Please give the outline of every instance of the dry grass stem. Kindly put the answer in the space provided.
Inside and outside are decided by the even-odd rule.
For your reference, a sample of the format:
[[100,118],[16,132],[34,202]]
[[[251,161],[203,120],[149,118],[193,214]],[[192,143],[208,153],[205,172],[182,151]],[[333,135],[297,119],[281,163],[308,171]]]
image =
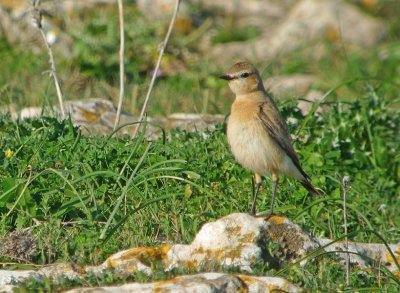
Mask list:
[[346,199],[349,181],[350,180],[349,176],[344,176],[342,180],[343,201],[343,217],[344,223],[345,243],[345,247],[347,252],[346,255],[346,287],[350,287],[350,256],[348,252],[348,240],[347,233],[348,235],[347,224],[347,212]]
[[134,129],[133,137],[136,137],[138,131],[143,120],[146,109],[154,86],[157,75],[165,49],[173,29],[178,12],[179,8],[180,0],[176,0],[176,1],[172,17],[169,26],[167,33],[163,42],[162,42],[157,62],[154,70],[146,97],[143,105],[141,111],[138,121],[139,122],[138,126]]
[[51,66],[50,74],[53,78],[55,83],[56,90],[60,108],[61,118],[65,120],[65,113],[63,101],[63,97],[60,85],[57,74],[56,67],[52,50],[51,46],[48,41],[42,25],[42,12],[40,8],[40,0],[34,0],[32,1],[33,9],[33,17],[38,27],[45,45],[48,52],[49,58],[50,68]]
[[124,99],[124,82],[125,78],[124,59],[125,43],[124,32],[123,1],[124,0],[118,0],[119,19],[120,27],[120,51],[119,55],[120,59],[120,91],[118,105],[117,112],[114,124],[114,130],[116,129],[119,123]]

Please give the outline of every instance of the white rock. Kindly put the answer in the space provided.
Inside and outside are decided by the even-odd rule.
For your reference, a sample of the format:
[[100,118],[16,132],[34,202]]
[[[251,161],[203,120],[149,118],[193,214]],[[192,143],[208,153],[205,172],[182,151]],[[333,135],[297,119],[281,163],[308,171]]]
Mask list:
[[[185,245],[179,244],[156,247],[138,247],[119,252],[111,256],[101,266],[93,266],[81,267],[69,264],[59,264],[43,268],[37,271],[0,271],[0,292],[12,290],[12,286],[32,277],[39,278],[45,275],[55,281],[59,278],[85,278],[88,273],[99,274],[112,267],[120,274],[132,274],[139,271],[151,275],[151,265],[157,262],[162,262],[166,271],[176,267],[193,270],[210,270],[224,266],[235,265],[243,271],[251,271],[252,265],[272,260],[295,262],[313,252],[318,248],[329,244],[324,250],[328,252],[335,252],[341,259],[345,259],[345,252],[336,252],[347,250],[344,242],[335,242],[331,244],[332,240],[316,238],[283,216],[272,216],[267,220],[261,217],[256,217],[246,214],[239,213],[229,215],[210,223],[204,224],[192,243]],[[168,280],[144,284],[133,283],[119,286],[96,288],[84,288],[71,290],[70,292],[156,292],[162,291],[173,292],[236,292],[247,288],[249,292],[268,292],[273,289],[294,292],[301,290],[284,279],[263,276],[235,275],[220,273],[206,273],[197,275],[181,276]],[[367,269],[373,266],[384,266],[393,273],[398,274],[398,269],[395,263],[395,259],[400,259],[400,244],[388,244],[395,257],[389,253],[384,244],[372,243],[360,243],[350,242],[348,250],[362,255],[350,255],[351,262]],[[269,242],[279,243],[280,247],[276,254],[266,250]],[[375,262],[365,261],[372,258]]]
[[[116,113],[116,108],[110,100],[96,98],[68,101],[64,104],[66,115],[70,115],[72,123],[81,129],[84,135],[103,135],[110,134],[113,130]],[[146,133],[145,134],[147,138],[153,140],[161,136],[161,128],[154,125],[159,125],[168,131],[175,128],[190,131],[206,132],[204,130],[215,130],[216,124],[224,121],[225,115],[200,114],[194,113],[176,113],[165,117],[147,117]],[[59,107],[55,106],[52,108],[28,107],[21,110],[19,114],[20,119],[37,118],[43,116],[47,116],[60,117]],[[136,122],[139,118],[123,111],[120,118],[120,125],[127,125],[118,131],[118,134],[127,135],[132,135],[136,126],[132,123]],[[7,113],[11,107],[0,108],[0,113]],[[18,115],[14,113],[14,119]]]
[[[325,251],[333,252],[337,255],[344,261],[346,258],[346,253],[338,251],[347,251],[351,252],[349,255],[350,262],[358,265],[363,268],[367,268],[370,267],[372,262],[377,262],[377,266],[384,266],[390,271],[396,273],[400,273],[393,258],[384,244],[378,243],[358,243],[350,241],[349,242],[347,247],[345,241],[340,241],[331,244],[325,248]],[[397,260],[400,261],[400,243],[398,244],[388,244],[388,246],[391,250]],[[327,245],[333,241],[330,239],[317,239],[321,246]]]
[[[300,110],[303,115],[307,115],[312,108],[314,103],[320,102],[323,97],[324,97],[324,93],[320,91],[314,90],[310,90],[306,95],[303,100],[299,100],[297,106]],[[327,111],[329,107],[325,105],[321,105],[317,108],[316,112],[321,114]]]
[[291,75],[287,75],[275,76],[267,78],[264,83],[265,88],[270,91],[274,96],[274,97],[278,98],[290,96],[298,96],[306,94],[307,92],[314,83],[318,82],[318,78],[312,75],[300,74],[293,74]]
[[251,293],[260,292],[266,293],[275,291],[296,292],[301,292],[298,287],[281,278],[273,277],[257,277],[242,275],[233,275],[221,273],[205,273],[195,275],[181,276],[168,280],[144,284],[137,283],[127,284],[119,286],[114,286],[94,288],[79,288],[68,291],[68,293],[101,292],[141,292],[145,293],[160,292],[171,292],[184,293],[189,292],[214,293],[247,292]]
[[261,218],[256,218],[250,215],[249,214],[232,214],[214,222],[208,223],[203,226],[190,245],[176,245],[172,246],[167,255],[169,265],[166,269],[171,269],[182,265],[189,266],[211,266],[215,263],[221,265],[237,266],[246,271],[251,271],[250,265],[261,259],[261,250],[256,241],[266,226],[266,222]]
[[31,270],[19,271],[4,270],[0,270],[0,292],[13,292],[13,285],[21,282],[31,277],[39,276],[39,274],[35,271]]
[[24,108],[21,110],[19,115],[21,119],[25,119],[34,118],[40,117],[42,114],[43,113],[42,108],[38,107],[26,107],[28,108]]

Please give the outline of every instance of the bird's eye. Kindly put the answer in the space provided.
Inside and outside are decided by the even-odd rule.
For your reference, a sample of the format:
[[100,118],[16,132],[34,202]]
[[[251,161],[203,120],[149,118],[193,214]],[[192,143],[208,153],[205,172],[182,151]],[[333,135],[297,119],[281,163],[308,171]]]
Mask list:
[[249,77],[250,73],[246,72],[245,72],[241,74],[240,77],[245,78]]

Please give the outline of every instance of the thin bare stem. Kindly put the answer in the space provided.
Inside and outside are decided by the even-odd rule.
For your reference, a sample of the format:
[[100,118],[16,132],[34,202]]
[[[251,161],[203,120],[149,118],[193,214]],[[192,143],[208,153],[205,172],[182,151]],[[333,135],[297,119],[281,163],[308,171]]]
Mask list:
[[43,29],[42,22],[42,14],[40,8],[40,0],[33,0],[32,3],[33,5],[34,19],[36,22],[47,50],[48,51],[50,67],[51,67],[50,74],[53,77],[55,84],[58,100],[60,108],[61,116],[62,119],[65,119],[65,113],[63,101],[63,97],[62,93],[57,74],[56,67],[51,46],[47,40],[46,35]]
[[24,194],[27,188],[31,182],[32,176],[32,169],[33,169],[31,165],[28,165],[29,174],[28,178],[23,187],[20,193],[11,209],[10,209],[6,215],[6,219],[8,217],[17,205]]
[[118,106],[113,130],[115,130],[119,124],[122,108],[124,97],[124,79],[125,75],[124,62],[125,40],[124,35],[124,29],[123,4],[123,0],[118,0],[119,19],[120,27],[120,51],[119,55],[120,59],[120,92]]
[[[142,122],[144,117],[145,112],[152,92],[157,75],[165,49],[173,29],[178,12],[179,8],[180,0],[176,0],[174,11],[172,16],[166,36],[162,44],[160,49],[158,58],[152,77],[146,97],[143,105],[141,111],[138,121],[138,122]],[[135,138],[140,127],[141,123],[139,123],[137,127],[135,129],[133,135]]]
[[347,226],[347,214],[346,199],[349,181],[350,180],[349,176],[344,176],[342,179],[343,202],[343,217],[344,223],[345,243],[346,259],[346,287],[350,287],[350,256],[348,252],[348,238],[347,233],[348,235]]

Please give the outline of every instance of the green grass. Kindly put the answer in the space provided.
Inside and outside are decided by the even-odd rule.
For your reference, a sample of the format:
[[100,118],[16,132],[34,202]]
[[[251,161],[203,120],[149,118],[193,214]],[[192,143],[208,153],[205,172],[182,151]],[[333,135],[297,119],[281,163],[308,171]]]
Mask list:
[[[32,227],[37,246],[30,262],[39,264],[67,261],[83,264],[99,264],[112,253],[129,247],[145,245],[157,245],[167,242],[189,243],[203,224],[233,212],[249,212],[253,176],[234,161],[227,146],[224,125],[220,125],[216,131],[204,134],[173,131],[170,139],[148,142],[142,137],[132,140],[127,137],[83,137],[68,120],[62,122],[49,118],[12,122],[7,116],[0,119],[1,162],[0,181],[0,211],[1,215],[0,230],[2,235],[17,229]],[[318,236],[337,239],[343,236],[340,180],[343,175],[350,175],[350,189],[348,193],[348,226],[354,240],[365,242],[381,242],[377,235],[365,231],[370,229],[382,235],[387,242],[397,242],[400,237],[400,209],[399,199],[400,173],[399,140],[400,122],[399,113],[392,108],[393,101],[377,95],[374,89],[366,84],[367,89],[356,102],[335,102],[335,96],[328,97],[331,109],[327,114],[309,119],[302,117],[293,101],[280,104],[284,116],[296,118],[298,122],[290,125],[292,134],[300,130],[295,145],[306,172],[310,174],[315,185],[323,189],[327,195],[321,198],[309,197],[304,189],[292,179],[284,179],[280,185],[275,212],[282,213]],[[325,288],[330,291],[336,284],[325,280],[332,270],[343,280],[344,274],[335,260],[327,256],[320,256],[304,268],[292,267],[283,275],[311,290]],[[352,288],[375,287],[384,282],[394,286],[384,273],[362,272],[353,268]],[[259,211],[268,210],[272,183],[267,178],[258,203]],[[267,266],[261,272],[271,274],[272,270]],[[3,256],[3,262],[17,261]],[[316,278],[314,270],[323,269]]]
[[[373,48],[345,48],[341,42],[327,41],[309,44],[303,48],[275,58],[271,61],[262,61],[258,64],[265,78],[272,75],[302,73],[314,74],[322,80],[313,87],[325,91],[347,80],[359,79],[366,80],[376,88],[380,86],[388,99],[396,99],[399,82],[399,73],[400,55],[398,9],[393,1],[380,1],[376,9],[368,12],[385,19],[389,29],[389,36],[385,41]],[[119,41],[116,22],[117,8],[107,5],[92,9],[83,9],[69,17],[65,32],[71,37],[73,45],[70,53],[59,44],[54,45],[55,57],[65,99],[72,100],[96,97],[110,99],[116,104],[118,95]],[[232,64],[217,67],[199,47],[199,38],[192,40],[192,35],[175,30],[167,48],[161,70],[167,75],[158,79],[149,106],[149,112],[152,116],[170,114],[174,112],[228,113],[232,98],[224,82],[216,78]],[[49,70],[47,51],[37,49],[32,51],[27,44],[11,44],[3,37],[0,41],[0,53],[4,60],[0,65],[0,104],[14,104],[17,109],[27,106],[57,105],[53,81],[44,72]],[[149,22],[138,12],[134,5],[127,5],[125,9],[126,57],[126,99],[123,110],[137,114],[140,110],[143,100],[148,88],[149,77],[156,61],[159,43],[164,37],[166,28],[161,23],[154,21]],[[195,31],[200,37],[215,31],[213,39],[216,43],[255,39],[259,33],[254,27],[239,26],[229,17],[217,25],[213,20],[217,15],[210,14],[210,26],[204,30]],[[338,96],[341,100],[354,100],[362,90],[362,83],[351,83],[346,86],[341,87]],[[316,59],[315,51],[326,52]],[[176,63],[185,68],[183,72],[178,70]]]

